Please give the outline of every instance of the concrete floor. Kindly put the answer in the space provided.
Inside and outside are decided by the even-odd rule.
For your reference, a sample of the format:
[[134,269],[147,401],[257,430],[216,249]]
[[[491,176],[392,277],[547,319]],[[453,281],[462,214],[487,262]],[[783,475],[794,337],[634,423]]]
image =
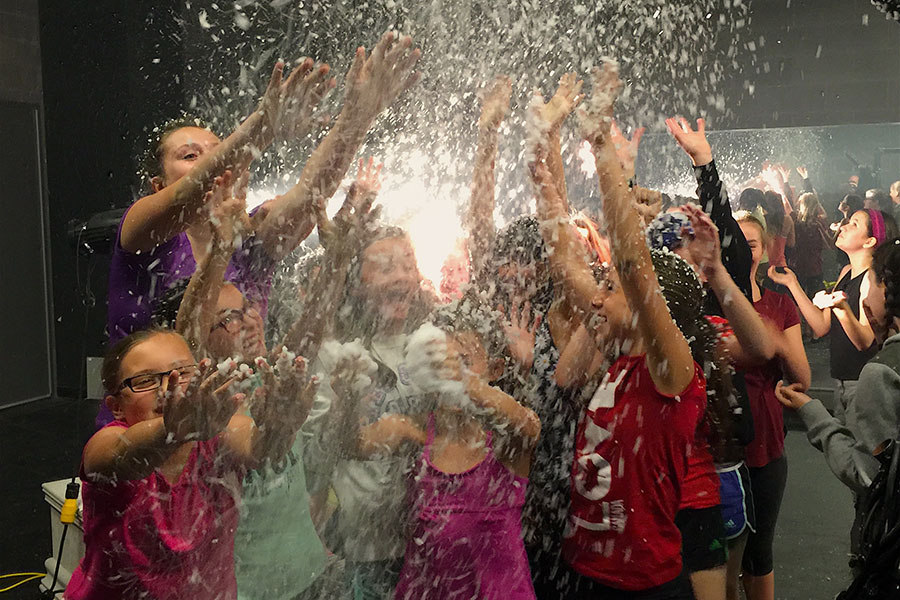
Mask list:
[[[53,400],[0,411],[0,506],[5,507],[0,512],[0,573],[42,570],[44,559],[50,556],[49,519],[40,486],[42,482],[71,476],[84,442],[91,431],[97,403],[88,401],[81,408],[72,400]],[[777,532],[775,553],[777,598],[788,600],[827,600],[846,587],[848,574],[847,557],[852,511],[850,493],[829,471],[821,454],[810,446],[803,431],[789,431],[786,442],[789,467],[788,483]],[[827,361],[827,343],[809,345],[809,358],[813,366],[815,391],[827,404],[831,401]],[[36,585],[27,584],[4,595],[5,600],[33,600],[38,597]],[[797,427],[797,421],[789,420],[789,427]]]

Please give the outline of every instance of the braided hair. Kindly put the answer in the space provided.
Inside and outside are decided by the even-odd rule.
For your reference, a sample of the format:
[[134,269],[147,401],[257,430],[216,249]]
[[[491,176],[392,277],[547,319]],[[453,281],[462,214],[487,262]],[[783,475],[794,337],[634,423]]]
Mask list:
[[691,266],[679,256],[667,250],[651,250],[651,258],[661,290],[673,319],[689,344],[694,361],[703,369],[707,384],[707,409],[704,416],[704,424],[708,433],[708,441],[715,461],[721,463],[731,462],[739,458],[740,449],[734,429],[732,412],[737,403],[732,383],[730,364],[717,354],[718,337],[713,325],[702,315],[702,305],[704,294],[702,285]]
[[873,254],[872,268],[877,283],[885,286],[885,315],[888,322],[900,317],[900,238],[895,238],[880,245]]

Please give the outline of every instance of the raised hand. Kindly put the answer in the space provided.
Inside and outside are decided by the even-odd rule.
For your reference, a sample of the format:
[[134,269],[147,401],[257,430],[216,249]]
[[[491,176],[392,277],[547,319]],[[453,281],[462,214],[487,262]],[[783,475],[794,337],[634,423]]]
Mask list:
[[412,39],[408,36],[403,36],[398,39],[393,32],[386,32],[367,58],[364,47],[358,48],[346,78],[346,89],[345,110],[350,111],[348,116],[358,119],[368,128],[369,123],[398,97],[404,91],[416,83],[420,76],[414,69],[421,55],[419,48],[412,49]]
[[322,99],[336,84],[335,78],[328,78],[330,67],[323,64],[314,66],[312,59],[306,58],[295,67],[286,80],[283,79],[284,63],[280,61],[276,63],[269,84],[257,110],[264,117],[264,134],[272,138],[277,132],[286,138],[307,135],[316,121],[316,109]]
[[383,163],[376,164],[371,156],[368,160],[360,159],[356,181],[352,185],[341,207],[332,219],[328,219],[325,209],[326,201],[321,196],[315,200],[314,207],[320,241],[324,247],[337,249],[338,245],[347,252],[352,252],[360,243],[363,232],[379,217],[380,207],[371,208],[381,185],[380,176]]
[[303,357],[295,356],[283,348],[279,351],[273,352],[272,359],[274,367],[263,357],[257,357],[256,362],[257,372],[261,375],[263,385],[256,389],[251,399],[250,408],[251,414],[258,427],[262,430],[276,430],[289,434],[296,432],[304,423],[311,409],[319,384],[318,377],[307,377],[307,362]]
[[777,166],[768,165],[764,167],[761,173],[761,176],[771,190],[781,193],[782,190],[785,184],[785,180],[781,171]]
[[775,266],[770,266],[767,272],[768,277],[775,283],[786,287],[790,287],[793,285],[798,285],[798,280],[796,275],[789,267],[781,267],[785,271],[780,273]]
[[231,394],[230,388],[240,376],[230,370],[223,372],[217,369],[212,369],[210,360],[206,359],[200,363],[198,371],[192,378],[186,387],[181,385],[179,371],[174,371],[165,378],[157,393],[157,400],[162,410],[165,427],[169,442],[178,444],[190,441],[200,441],[210,439],[224,430],[243,399],[243,394]]
[[790,173],[791,169],[784,164],[776,164],[772,167],[779,173],[781,180],[785,185],[789,181]]
[[542,120],[553,128],[558,128],[569,114],[580,104],[584,97],[581,91],[583,84],[583,80],[577,78],[576,73],[566,73],[560,79],[559,85],[553,97],[546,104],[542,103],[540,107],[540,115]]
[[806,167],[802,166],[798,166],[797,165],[796,170],[799,176],[804,180],[809,178],[808,175],[808,171]]
[[696,132],[691,126],[688,120],[682,117],[666,119],[667,128],[678,144],[690,157],[694,166],[701,166],[710,163],[712,159],[711,148],[705,133],[705,119],[699,117],[696,122],[697,126]]
[[526,301],[520,310],[517,303],[512,304],[508,317],[502,307],[497,309],[505,316],[501,323],[507,340],[507,346],[511,357],[521,366],[526,369],[530,369],[533,363],[535,338],[536,332],[541,322],[541,314],[533,315],[530,302]]
[[621,163],[627,179],[633,179],[635,175],[635,164],[638,152],[639,143],[646,128],[642,127],[635,130],[630,140],[625,137],[614,119],[611,124],[610,132],[611,138]]
[[210,212],[210,225],[213,234],[211,242],[221,250],[230,254],[241,244],[244,234],[252,229],[250,219],[246,211],[246,194],[249,177],[249,171],[243,171],[235,183],[231,170],[226,170],[222,175],[214,179],[212,189],[206,193],[205,202]]
[[706,281],[712,278],[719,270],[724,268],[721,259],[721,247],[718,229],[707,214],[695,205],[688,204],[679,208],[689,219],[694,230],[694,239],[690,246],[690,256],[700,270],[701,279]]
[[604,59],[600,67],[593,67],[592,72],[592,88],[590,98],[584,107],[578,111],[578,115],[583,137],[594,144],[598,137],[608,133],[613,114],[615,102],[621,90],[622,86],[618,71],[618,65],[613,59]]
[[478,123],[479,129],[497,129],[509,111],[511,92],[512,88],[510,78],[505,75],[499,75],[485,91],[482,102],[482,111]]

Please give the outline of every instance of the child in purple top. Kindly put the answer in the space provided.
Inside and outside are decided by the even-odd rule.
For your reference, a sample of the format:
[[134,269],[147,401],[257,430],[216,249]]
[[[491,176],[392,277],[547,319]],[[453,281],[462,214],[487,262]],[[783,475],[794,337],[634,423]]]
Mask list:
[[[209,213],[204,198],[214,179],[230,167],[237,179],[248,167],[254,153],[267,148],[277,131],[288,139],[303,139],[315,123],[315,110],[324,94],[336,85],[326,64],[314,69],[312,60],[306,58],[282,84],[283,63],[278,62],[260,106],[224,141],[195,122],[175,122],[162,130],[149,165],[150,184],[153,193],[136,201],[125,214],[119,228],[110,272],[108,330],[112,343],[133,331],[147,326],[156,301],[175,280],[189,277],[207,254],[210,240]],[[421,51],[412,48],[412,39],[386,32],[368,58],[364,48],[358,48],[346,78],[345,103],[330,132],[315,149],[303,169],[297,184],[283,195],[272,200],[253,218],[252,233],[233,257],[226,276],[264,313],[274,265],[290,253],[311,231],[315,223],[313,200],[332,197],[376,117],[402,92],[419,79],[414,70]],[[108,412],[100,411],[98,426],[110,420]]]

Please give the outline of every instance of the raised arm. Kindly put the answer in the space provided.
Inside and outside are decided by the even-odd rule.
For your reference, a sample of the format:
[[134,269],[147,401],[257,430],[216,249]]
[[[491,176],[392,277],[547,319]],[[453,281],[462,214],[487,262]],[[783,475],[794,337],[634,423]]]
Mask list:
[[722,253],[723,264],[746,298],[752,298],[750,275],[752,260],[751,251],[740,227],[733,216],[727,192],[719,177],[712,153],[711,147],[705,133],[705,120],[699,117],[696,122],[697,130],[693,129],[691,125],[685,118],[667,118],[666,123],[668,129],[678,144],[690,158],[693,166],[694,175],[698,184],[697,193],[701,208],[707,214],[718,229]]
[[291,118],[306,114],[313,108],[306,105],[308,88],[313,82],[307,75],[313,66],[312,60],[307,59],[293,70],[288,78],[282,82],[283,62],[277,63],[265,94],[259,106],[231,135],[202,155],[187,175],[134,203],[127,213],[122,225],[120,242],[123,249],[133,253],[151,250],[192,226],[202,222],[206,215],[204,209],[205,192],[210,188],[215,177],[222,174],[226,168],[242,170],[248,166],[254,154],[266,148],[273,141],[276,130],[282,127],[287,118],[286,109],[291,106]]
[[586,132],[594,153],[613,260],[630,308],[634,314],[638,333],[647,351],[647,362],[656,387],[663,393],[678,394],[686,388],[694,376],[694,364],[689,345],[671,317],[659,286],[643,232],[640,215],[635,207],[618,157],[611,140],[609,123],[612,116],[614,102],[621,85],[616,64],[607,60],[601,68],[594,71],[594,82],[589,112],[585,113]]
[[803,191],[805,192],[816,193],[812,185],[807,168],[803,166],[797,166],[796,170],[798,174],[801,178],[803,182]]
[[481,114],[478,121],[478,139],[469,207],[465,221],[468,232],[468,247],[472,261],[473,272],[483,277],[487,259],[495,234],[493,215],[495,203],[495,164],[498,148],[499,128],[509,109],[511,90],[511,82],[508,76],[498,76],[484,95]]
[[313,205],[317,198],[328,199],[334,194],[375,119],[405,90],[412,86],[419,78],[414,69],[421,54],[418,49],[412,49],[412,40],[407,35],[396,40],[394,32],[385,33],[368,58],[364,48],[358,48],[346,78],[346,93],[342,110],[333,127],[312,154],[304,167],[297,184],[269,207],[268,215],[257,229],[257,235],[271,256],[277,260],[289,254],[311,231],[315,223]]
[[209,334],[215,324],[216,306],[227,266],[235,249],[235,244],[239,243],[243,233],[250,230],[249,220],[245,210],[246,187],[249,175],[245,170],[232,190],[232,173],[227,169],[222,176],[215,178],[212,190],[206,193],[205,201],[210,207],[210,225],[212,232],[209,251],[203,257],[192,276],[179,307],[175,328],[187,341],[194,356],[206,356],[206,347]]
[[231,394],[230,389],[235,380],[230,373],[220,373],[211,367],[210,361],[203,361],[186,389],[181,385],[179,372],[175,371],[164,377],[157,392],[157,401],[162,408],[163,416],[139,422],[127,428],[107,427],[94,434],[85,447],[83,459],[85,473],[90,477],[108,477],[128,480],[141,479],[148,476],[186,442],[210,439],[224,430],[241,400],[241,396]]
[[380,167],[369,158],[368,162],[360,160],[357,180],[352,184],[345,201],[332,221],[325,214],[325,200],[321,198],[315,203],[320,240],[326,248],[321,268],[310,285],[299,316],[287,333],[282,345],[302,356],[317,357],[322,340],[333,324],[334,312],[340,303],[351,260],[361,249],[366,229],[379,213],[378,208],[372,211],[372,205],[380,187]]
[[795,301],[800,312],[809,325],[816,339],[825,335],[831,330],[832,322],[831,295],[824,292],[817,294],[814,300],[810,300],[800,285],[795,273],[786,266],[781,273],[774,267],[770,267],[767,274],[773,282],[787,287]]
[[769,335],[769,331],[759,314],[731,277],[722,263],[718,232],[710,217],[697,208],[689,205],[681,208],[691,221],[695,235],[695,239],[691,246],[691,255],[705,276],[709,287],[715,295],[735,334],[736,343],[730,343],[728,348],[735,363],[744,367],[760,364],[769,360],[775,355],[775,345]]
[[276,359],[274,367],[261,357],[256,358],[256,370],[262,379],[262,385],[255,390],[250,400],[251,418],[244,415],[235,415],[223,435],[223,441],[235,458],[250,468],[258,468],[265,460],[280,461],[293,444],[295,435],[309,414],[319,386],[318,378],[307,376],[307,360],[283,351]]

